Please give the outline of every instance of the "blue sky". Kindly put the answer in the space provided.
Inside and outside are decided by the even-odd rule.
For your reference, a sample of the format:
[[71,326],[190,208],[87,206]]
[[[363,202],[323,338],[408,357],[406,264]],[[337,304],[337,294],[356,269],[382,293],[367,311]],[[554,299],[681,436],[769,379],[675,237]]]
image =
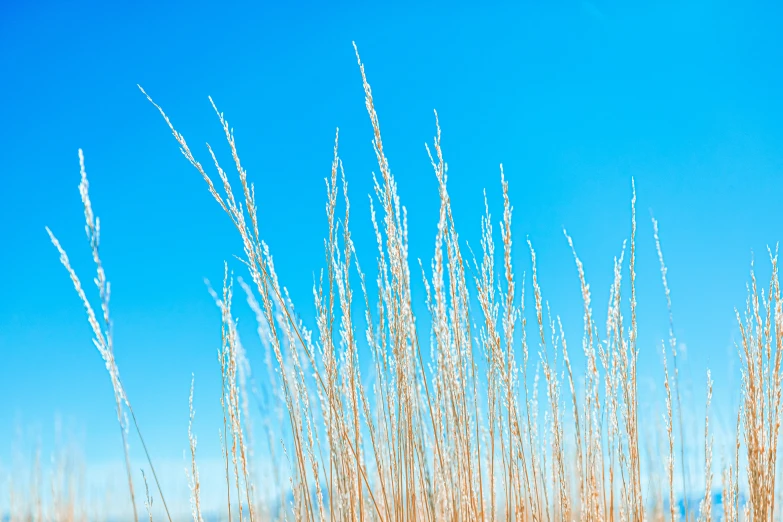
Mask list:
[[439,110],[455,215],[463,239],[477,245],[485,187],[496,217],[500,216],[499,163],[504,163],[514,209],[517,273],[530,268],[523,242],[529,236],[538,250],[542,289],[578,346],[582,323],[578,281],[562,228],[573,236],[594,290],[597,309],[605,303],[614,257],[629,232],[630,182],[636,178],[639,214],[639,299],[642,380],[654,402],[663,401],[658,344],[666,335],[667,317],[649,219],[651,209],[659,220],[670,279],[678,339],[687,346],[682,368],[685,385],[700,402],[707,364],[717,381],[716,400],[728,424],[738,379],[732,342],[736,332],[733,307],[742,307],[752,250],[766,275],[765,248],[782,238],[783,147],[780,7],[770,2],[532,2],[424,5],[338,2],[329,7],[307,3],[138,2],[4,3],[0,9],[0,139],[4,150],[0,215],[0,271],[4,276],[0,315],[0,425],[14,427],[0,432],[0,463],[9,461],[14,441],[50,441],[58,415],[82,443],[88,464],[117,460],[120,450],[110,386],[78,301],[43,228],[53,228],[84,278],[90,269],[78,193],[78,148],[84,148],[94,205],[102,221],[104,262],[112,283],[117,360],[154,455],[177,462],[186,446],[187,398],[191,372],[196,372],[198,427],[205,453],[216,452],[219,382],[216,355],[221,320],[202,279],[220,280],[223,261],[242,251],[238,239],[194,170],[186,163],[162,121],[136,88],[138,82],[159,102],[203,159],[205,140],[226,150],[207,98],[210,94],[235,128],[242,159],[257,187],[263,233],[275,254],[280,275],[305,317],[311,312],[313,275],[322,265],[324,177],[328,175],[336,126],[352,195],[354,234],[366,266],[374,254],[367,201],[375,165],[360,79],[351,42],[357,42],[375,94],[388,156],[411,221],[411,259],[431,257],[438,209],[436,184],[423,144],[434,136],[433,108]]

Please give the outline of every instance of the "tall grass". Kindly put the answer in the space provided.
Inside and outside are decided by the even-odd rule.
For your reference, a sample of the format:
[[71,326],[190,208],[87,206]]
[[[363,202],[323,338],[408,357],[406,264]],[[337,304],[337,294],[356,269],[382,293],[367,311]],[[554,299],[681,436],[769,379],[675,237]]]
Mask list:
[[[372,91],[357,50],[357,57],[380,175],[374,178],[371,218],[376,241],[375,281],[367,281],[352,238],[348,187],[336,138],[326,194],[325,264],[314,290],[315,326],[304,326],[276,272],[273,256],[261,236],[254,187],[242,165],[232,127],[210,99],[230,149],[233,166],[225,168],[208,144],[211,168],[204,168],[162,108],[147,96],[167,124],[186,159],[202,177],[215,201],[233,224],[243,245],[242,265],[249,282],[240,281],[264,342],[270,393],[259,399],[271,411],[280,407],[287,424],[281,429],[265,422],[263,428],[275,473],[267,482],[280,481],[278,450],[288,463],[287,483],[274,488],[278,505],[261,503],[256,495],[244,369],[247,364],[233,314],[234,277],[226,265],[222,292],[214,295],[222,320],[221,367],[223,420],[221,432],[225,479],[225,518],[241,522],[292,517],[297,520],[533,520],[625,521],[699,519],[772,520],[775,510],[775,471],[781,414],[783,313],[775,252],[770,252],[772,275],[768,290],[759,292],[753,271],[745,313],[736,315],[741,329],[742,404],[737,419],[736,452],[722,473],[722,510],[713,509],[713,437],[709,422],[712,381],[708,371],[704,439],[704,492],[697,508],[681,512],[676,501],[688,491],[683,444],[678,456],[676,439],[684,436],[670,291],[656,222],[652,220],[669,314],[669,342],[662,345],[666,440],[665,484],[656,483],[643,472],[638,383],[639,356],[636,285],[636,193],[632,191],[628,240],[613,263],[614,273],[605,314],[594,311],[592,290],[572,237],[565,233],[575,261],[574,284],[580,284],[584,322],[581,352],[586,363],[583,372],[574,371],[561,320],[551,312],[540,285],[534,244],[527,242],[532,268],[532,289],[512,269],[512,210],[508,184],[501,168],[502,218],[496,223],[486,203],[479,252],[464,248],[452,211],[437,113],[433,143],[427,149],[438,185],[440,208],[431,261],[417,267],[408,260],[408,219],[385,151]],[[88,237],[95,264],[100,314],[96,314],[60,243],[50,234],[87,313],[97,347],[112,380],[126,461],[128,490],[137,521],[135,491],[127,450],[127,410],[141,436],[114,358],[109,309],[109,284],[99,257],[99,222],[92,211],[82,153],[80,187]],[[191,385],[189,430],[191,507],[194,522],[203,522]],[[429,316],[414,314],[414,278],[421,278]],[[677,473],[682,474],[683,492],[675,487]],[[145,481],[146,506],[153,502]]]

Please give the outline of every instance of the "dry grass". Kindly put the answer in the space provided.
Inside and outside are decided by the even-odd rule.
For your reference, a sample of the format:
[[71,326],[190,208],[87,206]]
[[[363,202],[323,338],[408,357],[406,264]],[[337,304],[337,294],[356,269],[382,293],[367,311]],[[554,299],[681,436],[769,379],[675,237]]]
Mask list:
[[[314,291],[316,322],[312,332],[301,323],[285,288],[278,280],[272,255],[261,237],[254,187],[240,161],[232,128],[212,102],[229,147],[236,176],[224,169],[210,146],[206,146],[218,178],[214,181],[160,107],[155,103],[188,162],[199,172],[216,202],[233,223],[244,247],[242,261],[250,282],[240,280],[266,350],[267,376],[272,393],[260,400],[272,411],[279,407],[288,420],[284,429],[265,421],[263,428],[274,473],[270,485],[279,479],[279,450],[288,461],[288,485],[276,488],[283,509],[261,504],[254,493],[253,447],[245,377],[249,371],[232,312],[234,279],[226,265],[222,293],[214,296],[222,317],[222,449],[225,466],[225,517],[241,522],[292,517],[297,520],[534,520],[628,521],[682,519],[676,500],[688,494],[684,449],[677,455],[676,437],[683,438],[676,346],[667,276],[655,220],[655,238],[669,314],[670,338],[662,353],[667,450],[665,495],[648,485],[642,469],[637,371],[639,354],[636,301],[636,194],[632,194],[630,236],[616,260],[604,325],[594,312],[592,292],[572,238],[565,234],[575,261],[584,314],[582,379],[575,377],[561,320],[551,312],[540,285],[534,247],[527,241],[532,262],[533,338],[529,340],[524,283],[513,271],[510,191],[501,166],[502,218],[499,222],[502,251],[496,255],[493,219],[486,204],[479,255],[464,251],[452,212],[437,114],[432,148],[427,148],[438,184],[440,209],[432,261],[420,268],[429,317],[414,315],[413,278],[408,253],[408,221],[383,144],[378,116],[363,64],[359,63],[380,177],[375,178],[371,210],[377,247],[375,281],[366,281],[350,232],[350,203],[336,136],[331,173],[327,181],[325,265]],[[772,276],[768,291],[759,292],[753,272],[745,314],[736,314],[741,328],[742,406],[737,419],[736,453],[722,474],[723,520],[772,520],[775,512],[775,473],[780,420],[783,314],[775,253],[770,253]],[[49,232],[87,313],[97,347],[112,381],[127,466],[128,490],[137,522],[135,493],[127,450],[127,410],[141,436],[114,358],[109,310],[109,285],[98,254],[99,222],[92,211],[82,153],[81,192],[89,241],[95,263],[100,315],[96,313],[58,240]],[[697,512],[688,510],[687,519],[713,520],[713,457],[709,410],[713,384],[708,372],[704,435],[706,488]],[[189,430],[191,508],[194,522],[203,522],[193,420],[193,388],[191,384]],[[50,519],[75,520],[67,501]],[[740,478],[746,475],[748,500],[742,513]],[[675,489],[675,469],[679,457],[684,492]],[[33,513],[13,516],[13,520],[44,520]],[[421,337],[422,323],[429,328],[429,347]],[[146,506],[153,503],[145,478]],[[669,371],[669,352],[675,367]]]

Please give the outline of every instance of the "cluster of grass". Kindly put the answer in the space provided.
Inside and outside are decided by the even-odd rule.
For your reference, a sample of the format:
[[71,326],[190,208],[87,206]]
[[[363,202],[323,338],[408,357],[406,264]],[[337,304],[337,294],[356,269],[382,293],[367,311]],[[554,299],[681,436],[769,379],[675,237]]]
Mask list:
[[[239,340],[232,307],[235,282],[227,267],[222,292],[213,294],[222,314],[222,450],[225,467],[225,519],[244,522],[289,518],[300,520],[586,520],[772,520],[775,513],[775,473],[781,409],[781,358],[783,354],[783,308],[777,271],[777,253],[770,253],[772,274],[768,290],[759,290],[753,275],[745,314],[739,314],[742,381],[735,450],[727,467],[714,469],[709,411],[713,385],[708,373],[704,434],[704,497],[683,514],[677,506],[676,474],[684,472],[684,455],[674,442],[683,435],[675,334],[663,345],[666,447],[664,480],[653,485],[643,472],[640,441],[636,288],[636,222],[634,193],[629,238],[615,264],[606,312],[595,312],[591,288],[572,240],[568,235],[584,302],[583,373],[575,375],[561,323],[550,311],[539,287],[534,246],[528,241],[532,271],[532,306],[512,267],[512,207],[501,168],[503,209],[497,225],[488,210],[482,218],[481,250],[475,253],[463,248],[453,219],[439,126],[429,153],[440,194],[440,212],[431,265],[411,268],[407,244],[408,222],[384,148],[372,91],[359,61],[380,175],[375,179],[371,218],[377,242],[375,281],[367,281],[357,259],[350,226],[350,205],[337,143],[327,184],[325,265],[314,291],[316,323],[312,331],[303,324],[276,273],[272,255],[260,235],[254,187],[240,162],[232,128],[215,107],[237,172],[235,182],[208,146],[217,178],[215,182],[161,108],[155,104],[189,163],[200,173],[216,202],[231,220],[241,238],[248,283],[238,280],[257,318],[267,356],[267,390],[261,405],[284,416],[283,428],[268,421],[263,427],[273,471],[265,482],[288,481],[274,489],[277,500],[262,502],[255,490],[253,440],[245,381],[248,363]],[[131,473],[126,440],[129,426],[142,436],[115,360],[111,332],[109,285],[99,257],[99,222],[92,209],[82,155],[81,193],[88,237],[95,264],[99,306],[94,308],[57,238],[49,232],[82,302],[113,385],[135,522],[142,516],[135,508],[142,494]],[[195,434],[189,428],[191,505],[194,522],[204,521]],[[412,288],[415,277],[422,277],[429,317],[414,314]],[[152,488],[171,518],[151,460],[147,454]],[[666,269],[654,222],[664,290],[669,301]],[[144,504],[151,504],[151,494],[145,477]],[[720,505],[714,502],[713,488],[721,488]],[[76,516],[56,515],[57,520],[73,520]]]

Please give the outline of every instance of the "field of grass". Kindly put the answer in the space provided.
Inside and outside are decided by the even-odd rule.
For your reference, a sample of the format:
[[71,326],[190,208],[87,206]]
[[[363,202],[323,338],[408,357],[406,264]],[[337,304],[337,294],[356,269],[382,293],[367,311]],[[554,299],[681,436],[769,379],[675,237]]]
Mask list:
[[[689,407],[704,412],[702,492],[685,492],[677,485],[684,474],[683,416],[671,306],[662,247],[654,224],[663,288],[669,304],[670,338],[661,345],[665,402],[662,477],[651,473],[643,463],[643,429],[639,413],[636,278],[636,194],[632,192],[629,237],[614,263],[614,278],[604,308],[594,306],[596,296],[571,238],[566,234],[581,288],[584,328],[581,346],[568,346],[559,318],[551,313],[538,283],[534,244],[526,243],[532,263],[532,288],[524,288],[512,264],[512,205],[501,169],[502,210],[498,221],[486,209],[479,251],[470,251],[460,239],[452,212],[436,114],[436,135],[428,151],[439,187],[440,213],[431,263],[418,265],[407,257],[407,218],[383,144],[379,119],[363,64],[359,61],[378,165],[372,215],[377,245],[373,280],[366,280],[351,237],[350,202],[335,135],[333,163],[327,182],[324,266],[314,292],[316,324],[304,325],[293,303],[276,273],[272,255],[259,232],[254,186],[243,168],[230,124],[215,107],[231,152],[230,163],[220,163],[212,148],[203,165],[160,107],[150,100],[170,129],[185,158],[203,178],[217,205],[234,225],[243,245],[242,277],[236,277],[226,264],[223,287],[213,295],[223,315],[219,363],[222,372],[224,509],[219,518],[240,522],[275,520],[528,520],[533,521],[772,520],[781,512],[776,489],[777,450],[782,404],[783,310],[775,250],[770,252],[771,280],[762,284],[752,275],[747,303],[737,315],[742,340],[736,349],[742,372],[740,409],[736,414],[736,443],[723,468],[714,457],[710,402],[713,383],[706,368],[707,403]],[[154,501],[172,521],[166,496],[149,455],[146,474],[141,482],[130,464],[127,439],[132,433],[144,440],[114,357],[109,282],[99,255],[100,224],[90,199],[82,153],[80,190],[89,245],[94,260],[94,286],[82,283],[53,232],[49,235],[84,306],[96,346],[112,382],[119,426],[118,451],[125,450],[127,492],[134,507],[128,519],[154,518],[143,509]],[[234,309],[238,289],[256,315],[267,357],[260,403],[269,421],[250,427],[246,376],[248,362],[238,338]],[[9,521],[88,520],[64,474],[52,478],[51,493],[12,505]],[[196,434],[189,428],[191,509],[194,522],[213,518],[203,510]],[[415,314],[411,288],[423,280],[428,315]],[[263,492],[258,491],[256,461],[268,463]],[[571,356],[578,351],[585,367],[572,367]]]

